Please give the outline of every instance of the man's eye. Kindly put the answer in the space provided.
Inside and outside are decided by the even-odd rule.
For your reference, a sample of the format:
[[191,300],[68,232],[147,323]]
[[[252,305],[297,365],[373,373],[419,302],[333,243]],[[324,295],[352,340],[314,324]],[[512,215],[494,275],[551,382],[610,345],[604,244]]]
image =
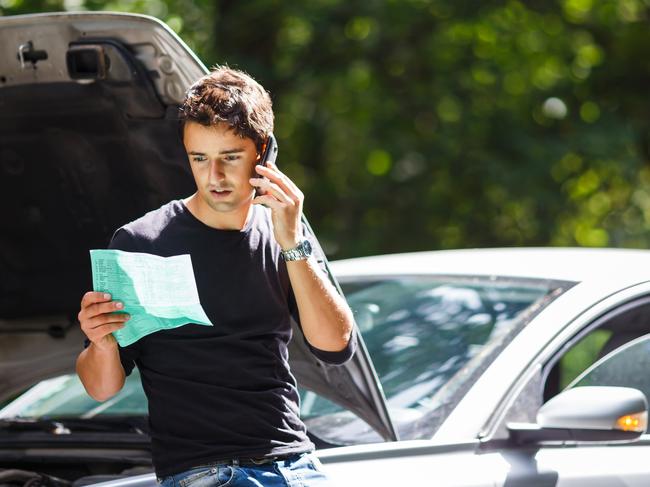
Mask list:
[[240,156],[236,155],[228,155],[223,158],[227,161],[231,162],[236,161],[240,159]]
[[202,156],[194,156],[192,160],[195,162],[203,162],[207,160],[207,158]]

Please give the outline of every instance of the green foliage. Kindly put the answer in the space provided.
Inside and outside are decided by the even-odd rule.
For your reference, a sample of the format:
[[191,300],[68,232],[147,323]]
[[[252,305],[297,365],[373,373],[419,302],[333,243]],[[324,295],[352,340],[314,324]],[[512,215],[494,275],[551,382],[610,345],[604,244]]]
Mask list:
[[528,245],[564,245],[646,247],[650,241],[649,99],[646,95],[650,68],[645,51],[650,42],[647,24],[650,0],[560,0],[556,2],[405,0],[315,0],[308,2],[210,0],[0,0],[3,15],[59,9],[104,9],[147,13],[167,21],[207,64],[225,63],[248,71],[273,94],[280,153],[279,163],[306,193],[306,213],[331,257],[441,248]]
[[566,353],[560,361],[560,390],[564,389],[575,379],[590,366],[596,362],[599,357],[599,353],[612,334],[610,330],[596,330],[584,338]]

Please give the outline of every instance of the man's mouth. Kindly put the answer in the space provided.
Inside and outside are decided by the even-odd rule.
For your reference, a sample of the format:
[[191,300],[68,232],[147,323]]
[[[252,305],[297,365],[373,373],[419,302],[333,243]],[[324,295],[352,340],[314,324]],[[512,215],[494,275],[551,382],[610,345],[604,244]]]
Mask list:
[[227,196],[233,191],[229,190],[214,189],[209,192],[216,198],[222,198]]

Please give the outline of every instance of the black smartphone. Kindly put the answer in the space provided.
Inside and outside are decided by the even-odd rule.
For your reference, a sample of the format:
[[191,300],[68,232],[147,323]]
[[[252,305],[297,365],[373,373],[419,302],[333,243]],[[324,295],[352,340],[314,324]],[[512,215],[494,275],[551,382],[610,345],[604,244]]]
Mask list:
[[[269,161],[275,163],[277,158],[278,150],[278,145],[276,140],[273,134],[270,134],[264,146],[263,153],[258,164],[266,167]],[[255,187],[255,197],[262,195],[257,187]],[[262,177],[262,176],[256,173],[256,177]]]

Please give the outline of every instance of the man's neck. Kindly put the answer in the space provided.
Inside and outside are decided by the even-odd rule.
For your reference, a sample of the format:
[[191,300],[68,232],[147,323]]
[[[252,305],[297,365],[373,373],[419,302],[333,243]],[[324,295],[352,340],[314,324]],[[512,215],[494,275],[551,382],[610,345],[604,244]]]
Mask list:
[[253,212],[253,204],[242,207],[237,211],[227,212],[219,212],[211,208],[200,200],[200,196],[196,193],[182,200],[188,209],[199,221],[212,228],[223,230],[242,230],[246,225],[252,216]]

